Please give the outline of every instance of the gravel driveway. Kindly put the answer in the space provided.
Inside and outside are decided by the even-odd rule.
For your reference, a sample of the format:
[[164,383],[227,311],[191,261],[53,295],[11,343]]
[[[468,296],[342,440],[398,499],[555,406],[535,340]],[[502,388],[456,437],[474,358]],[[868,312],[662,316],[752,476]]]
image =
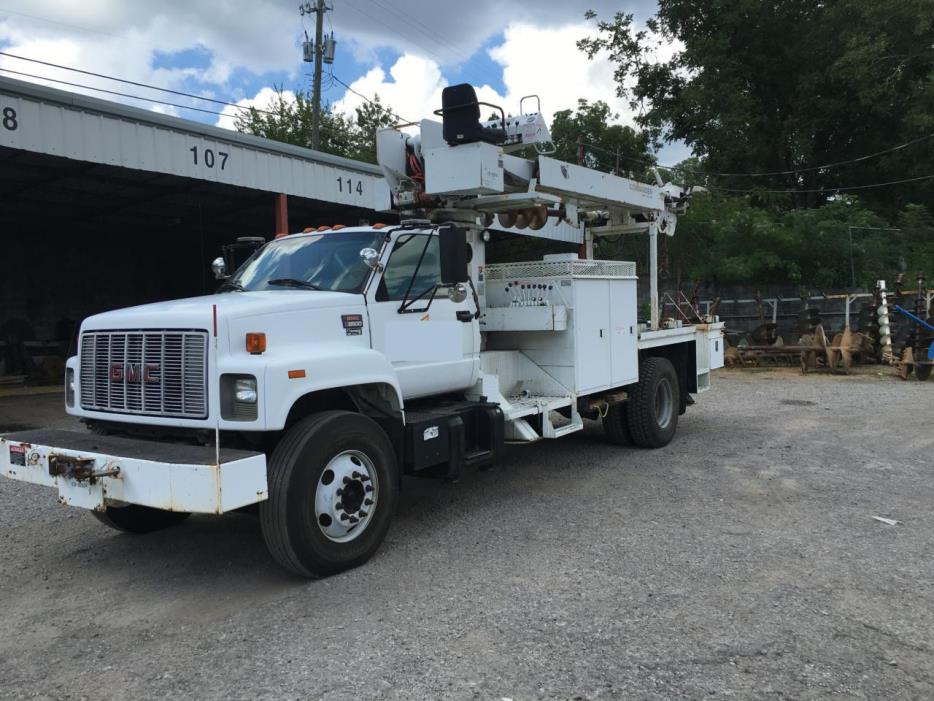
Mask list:
[[[383,548],[367,566],[327,580],[306,583],[278,570],[265,551],[255,517],[194,517],[175,530],[137,537],[115,534],[78,510],[60,507],[47,489],[0,479],[0,697],[437,699],[788,697],[932,698],[934,689],[934,383],[903,382],[871,372],[843,378],[772,371],[721,371],[709,392],[683,417],[674,443],[656,452],[608,445],[598,425],[558,441],[511,449],[496,470],[468,475],[455,485],[408,479],[397,519]],[[61,395],[0,400],[0,426],[74,426],[60,411]],[[894,527],[872,517],[896,518]]]

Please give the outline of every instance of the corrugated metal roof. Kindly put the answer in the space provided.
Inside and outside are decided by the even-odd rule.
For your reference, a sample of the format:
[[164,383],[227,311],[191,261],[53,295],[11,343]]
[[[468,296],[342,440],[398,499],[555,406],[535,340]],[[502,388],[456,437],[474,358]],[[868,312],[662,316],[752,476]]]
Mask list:
[[388,188],[377,166],[124,105],[7,78],[0,76],[0,145],[79,160],[182,176],[376,210],[388,208]]

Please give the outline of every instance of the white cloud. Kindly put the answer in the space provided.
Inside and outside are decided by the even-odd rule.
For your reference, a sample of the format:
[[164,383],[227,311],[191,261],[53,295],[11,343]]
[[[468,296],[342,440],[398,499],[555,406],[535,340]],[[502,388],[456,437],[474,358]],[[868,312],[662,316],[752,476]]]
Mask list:
[[[524,95],[537,94],[541,99],[542,111],[549,123],[557,111],[575,108],[580,97],[592,102],[600,100],[608,103],[623,123],[632,124],[633,113],[626,100],[617,97],[612,65],[601,57],[590,61],[576,46],[576,41],[587,34],[590,28],[584,23],[548,28],[516,23],[505,28],[503,42],[489,50],[490,57],[501,66],[505,93],[501,94],[488,85],[476,86],[479,99],[501,105],[507,112],[518,113],[520,100]],[[381,100],[406,119],[417,120],[430,116],[441,104],[441,91],[448,83],[437,61],[413,54],[405,54],[396,61],[387,75],[382,68],[375,67],[349,85],[355,90],[367,96],[379,95]],[[349,113],[364,101],[350,90],[333,106],[337,111]]]
[[[125,2],[118,0],[83,2],[76,0],[9,0],[0,11],[0,45],[8,53],[177,90],[192,78],[207,88],[208,96],[225,98],[239,91],[229,81],[238,67],[260,74],[269,71],[298,72],[296,56],[297,14],[291,4],[267,1],[221,5],[207,0]],[[53,79],[140,95],[154,96],[153,91],[0,55],[0,67]],[[157,55],[196,50],[206,58],[206,68],[177,67],[153,68]],[[98,91],[6,73],[10,76],[101,97]],[[160,100],[187,102],[185,98],[162,95]],[[139,101],[113,96],[105,98],[140,105]]]
[[[475,53],[499,36],[488,55],[501,67],[505,95],[484,84],[477,87],[480,98],[503,106],[508,111],[517,112],[521,95],[539,93],[547,120],[558,110],[574,108],[578,98],[607,101],[627,124],[633,116],[627,103],[616,97],[611,65],[605,60],[589,61],[576,47],[576,40],[593,33],[593,24],[582,21],[584,6],[562,0],[539,0],[534,4],[484,0],[462,3],[417,0],[395,3],[390,0],[342,0],[329,15],[342,47],[373,67],[350,83],[355,90],[367,96],[377,95],[403,118],[417,120],[429,116],[439,106],[448,68],[461,67],[460,74],[477,81]],[[301,29],[296,3],[279,0],[219,3],[211,0],[6,0],[0,14],[0,45],[8,52],[183,91],[194,80],[203,95],[265,107],[274,93],[270,87],[246,95],[236,77],[243,70],[253,73],[284,72],[290,77],[285,84],[297,84],[302,65],[297,44]],[[0,56],[0,66],[53,78],[220,110],[220,106],[201,103],[49,67],[31,64]],[[153,68],[155,56],[191,50],[205,57],[206,67]],[[625,7],[643,21],[655,8],[655,0],[633,0]],[[347,114],[362,103],[362,98],[347,90],[334,106]],[[619,7],[617,0],[594,0],[586,4],[608,19]],[[388,69],[378,64],[377,49],[396,49],[402,54]],[[96,91],[54,84],[50,85],[101,97]],[[233,119],[222,115],[216,122],[232,129]],[[144,106],[140,101],[106,95],[102,97]],[[156,110],[171,114],[179,110],[164,105]],[[334,73],[349,81],[338,64]],[[222,113],[233,115],[237,110],[226,106]],[[659,51],[669,53],[673,47],[663,45]]]
[[[260,109],[265,109],[279,97],[277,91],[270,87],[264,87],[251,98],[246,98],[239,100],[235,103],[239,108],[250,107],[256,107]],[[235,128],[235,117],[244,113],[244,110],[231,106],[225,106],[222,111],[222,116],[218,117],[216,122],[216,126],[226,128],[231,130]],[[295,101],[295,95],[294,91],[282,90],[282,97],[287,103],[291,103]]]

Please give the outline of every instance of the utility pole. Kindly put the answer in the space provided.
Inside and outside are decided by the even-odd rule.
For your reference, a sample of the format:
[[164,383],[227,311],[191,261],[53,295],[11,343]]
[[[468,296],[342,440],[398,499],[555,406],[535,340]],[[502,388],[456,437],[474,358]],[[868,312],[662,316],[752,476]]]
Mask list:
[[305,61],[314,61],[313,86],[312,148],[316,150],[319,148],[319,135],[321,115],[321,83],[323,66],[325,62],[332,63],[334,59],[334,43],[333,32],[325,45],[323,32],[324,14],[332,8],[327,7],[325,0],[315,0],[314,4],[306,2],[299,6],[300,13],[303,17],[308,14],[315,13],[315,39],[313,44],[306,40],[304,47]]
[[325,0],[317,0],[316,9],[315,56],[313,86],[313,112],[312,135],[312,148],[316,151],[319,147],[319,140],[321,88],[322,66],[323,66],[322,55],[323,26],[325,9]]

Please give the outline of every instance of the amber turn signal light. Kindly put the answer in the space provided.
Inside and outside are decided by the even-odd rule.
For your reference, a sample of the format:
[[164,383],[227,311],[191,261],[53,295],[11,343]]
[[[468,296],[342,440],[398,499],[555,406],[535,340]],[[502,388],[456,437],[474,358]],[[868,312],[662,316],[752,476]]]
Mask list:
[[266,333],[250,332],[246,334],[246,351],[252,354],[260,354],[266,351]]

